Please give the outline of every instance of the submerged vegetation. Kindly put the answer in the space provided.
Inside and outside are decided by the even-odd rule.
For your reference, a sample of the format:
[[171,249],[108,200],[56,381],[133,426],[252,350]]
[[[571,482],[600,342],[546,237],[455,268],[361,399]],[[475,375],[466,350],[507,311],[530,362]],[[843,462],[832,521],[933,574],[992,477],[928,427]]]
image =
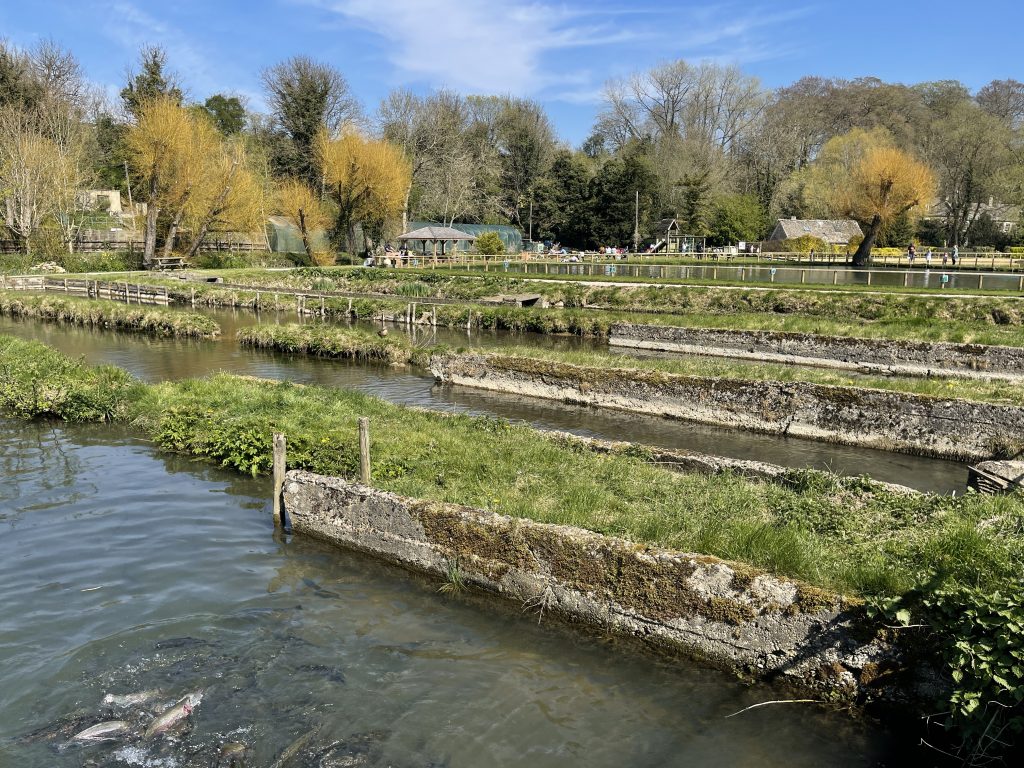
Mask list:
[[146,306],[131,306],[110,301],[58,296],[36,295],[0,291],[0,314],[16,317],[28,317],[50,322],[57,322],[116,329],[167,337],[211,338],[219,335],[220,329],[215,320],[200,314]]

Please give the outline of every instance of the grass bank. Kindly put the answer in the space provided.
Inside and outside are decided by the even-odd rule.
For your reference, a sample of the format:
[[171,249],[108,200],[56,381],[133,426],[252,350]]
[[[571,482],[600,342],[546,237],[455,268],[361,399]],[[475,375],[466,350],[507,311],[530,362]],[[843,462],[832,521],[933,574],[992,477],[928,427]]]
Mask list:
[[954,693],[948,702],[954,721],[969,738],[980,739],[996,711],[997,726],[1024,726],[1024,647],[1021,572],[1024,567],[1024,499],[1020,496],[944,496],[865,492],[857,480],[808,474],[796,488],[735,477],[676,474],[627,453],[601,454],[500,420],[413,410],[360,393],[219,375],[208,379],[145,385],[115,367],[91,367],[38,343],[0,336],[0,409],[24,418],[56,417],[71,421],[117,421],[131,424],[164,449],[202,458],[242,472],[265,475],[272,466],[271,436],[276,430],[288,435],[290,467],[353,478],[358,470],[357,417],[371,417],[373,482],[378,487],[413,497],[464,504],[537,521],[572,525],[625,538],[746,563],[814,585],[867,598],[866,613],[916,653],[944,659]]
[[805,382],[829,386],[866,388],[937,397],[1024,406],[1024,391],[1015,383],[972,379],[904,377],[856,374],[822,368],[806,367],[785,364],[732,362],[724,359],[685,356],[665,358],[641,357],[584,350],[545,349],[536,347],[512,346],[486,350],[489,355],[577,366],[593,379],[601,379],[612,369],[627,377],[630,371],[664,373],[676,375],[755,381]]
[[[765,290],[715,288],[586,286],[568,280],[555,284],[495,276],[474,277],[375,269],[343,269],[335,268],[273,272],[249,270],[218,273],[230,283],[252,287],[240,289],[201,284],[186,288],[180,281],[158,280],[182,301],[188,301],[195,286],[197,301],[252,307],[258,290],[265,305],[273,300],[273,290],[378,293],[383,297],[354,306],[364,316],[382,312],[401,312],[410,301],[450,300],[473,304],[483,297],[501,294],[540,293],[553,303],[565,305],[545,310],[479,305],[439,311],[439,323],[465,326],[470,308],[474,313],[474,326],[602,336],[617,321],[745,330],[770,330],[854,337],[1024,346],[1024,301],[1006,297],[947,298],[885,295],[853,292],[839,293],[777,288]],[[330,312],[345,312],[348,300],[325,298]],[[277,302],[294,310],[294,299],[281,293]]]
[[165,337],[212,338],[221,333],[217,323],[204,315],[152,307],[131,306],[103,300],[28,294],[21,292],[0,291],[0,314],[37,319],[42,321],[101,327]]
[[134,424],[165,448],[203,457],[246,473],[267,473],[271,466],[271,433],[287,433],[292,467],[354,477],[357,470],[356,417],[372,417],[374,482],[377,486],[407,495],[480,507],[546,522],[570,524],[631,539],[747,562],[818,585],[862,595],[895,595],[918,584],[922,570],[931,570],[942,579],[987,584],[1013,577],[1024,563],[1024,538],[1020,534],[1024,505],[1017,497],[966,496],[958,498],[865,492],[858,479],[819,478],[796,489],[741,478],[682,475],[647,464],[640,456],[598,454],[571,443],[495,419],[446,415],[403,407],[356,392],[222,376],[145,386],[116,368],[88,366],[37,343],[0,336],[4,367],[0,372],[0,407],[26,417],[52,415],[72,421],[116,420]]
[[289,353],[306,354],[321,357],[350,359],[383,362],[395,365],[409,363],[413,355],[413,346],[403,337],[384,337],[363,331],[324,325],[311,325],[289,324],[285,325],[263,325],[240,329],[236,334],[239,344]]

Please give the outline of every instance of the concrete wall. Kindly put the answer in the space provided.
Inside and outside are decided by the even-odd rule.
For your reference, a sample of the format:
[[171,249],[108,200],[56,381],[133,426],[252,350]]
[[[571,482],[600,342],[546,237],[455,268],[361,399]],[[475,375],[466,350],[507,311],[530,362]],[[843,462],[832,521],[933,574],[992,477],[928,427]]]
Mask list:
[[494,355],[449,354],[432,357],[429,368],[439,381],[472,387],[644,413],[774,434],[780,434],[964,461],[1013,454],[1021,448],[1024,437],[1024,407],[995,405],[862,388],[828,386],[799,382],[755,381],[677,375],[641,370],[583,368],[567,364]]
[[460,506],[422,501],[302,471],[287,472],[283,494],[284,506],[294,531],[449,580],[455,570],[466,585],[498,594],[543,617],[555,616],[678,651],[758,679],[784,680],[803,689],[825,690],[831,698],[852,699],[886,690],[878,683],[900,667],[895,652],[878,641],[857,639],[872,634],[852,632],[860,614],[856,606],[833,594],[731,562],[636,544],[575,528],[541,524]]
[[851,370],[863,370],[910,376],[954,376],[1019,380],[1024,376],[1024,349],[990,345],[917,342],[823,336],[811,334],[765,331],[745,331],[634,324],[620,324],[612,327],[609,342],[612,346],[753,359],[769,362],[810,365]]

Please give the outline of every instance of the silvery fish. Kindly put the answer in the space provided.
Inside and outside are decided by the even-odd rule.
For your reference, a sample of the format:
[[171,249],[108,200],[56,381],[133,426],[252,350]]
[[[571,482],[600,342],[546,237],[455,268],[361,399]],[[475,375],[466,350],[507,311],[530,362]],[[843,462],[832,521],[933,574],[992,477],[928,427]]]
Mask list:
[[161,696],[161,691],[153,689],[120,695],[114,694],[106,694],[103,699],[104,704],[117,707],[130,707],[146,703]]
[[109,721],[99,723],[75,734],[71,739],[78,741],[97,741],[115,738],[119,734],[129,729],[129,723],[119,720]]
[[200,703],[203,695],[201,691],[186,695],[176,704],[154,719],[143,735],[147,738],[163,733],[187,717]]

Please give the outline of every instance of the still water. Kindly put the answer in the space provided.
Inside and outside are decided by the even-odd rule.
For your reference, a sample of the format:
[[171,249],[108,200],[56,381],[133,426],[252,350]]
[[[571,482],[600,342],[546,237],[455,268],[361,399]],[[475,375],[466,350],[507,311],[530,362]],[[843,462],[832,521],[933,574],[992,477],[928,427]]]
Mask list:
[[[859,269],[843,265],[836,266],[824,265],[789,266],[753,265],[738,266],[722,265],[649,265],[626,262],[587,264],[510,263],[505,272],[535,276],[564,275],[682,280],[722,280],[731,283],[773,284],[846,285],[927,288],[941,290],[996,290],[1019,291],[1024,283],[1022,275],[994,272],[962,271],[958,268],[943,269],[939,260],[934,267],[909,270]],[[980,260],[981,269],[985,269],[985,259]]]
[[[777,705],[725,717],[758,702],[787,696],[767,686],[744,688],[728,676],[684,663],[666,664],[569,632],[515,606],[476,603],[477,598],[441,594],[435,583],[308,539],[284,539],[271,528],[268,483],[163,454],[116,428],[0,421],[0,582],[4,585],[0,632],[0,765],[22,768],[144,766],[167,768],[232,764],[218,755],[226,742],[242,745],[248,766],[269,766],[296,740],[309,735],[286,766],[596,766],[856,766],[917,764],[909,738],[805,704]],[[183,726],[147,741],[138,735],[159,711],[187,693],[201,691],[204,698]],[[129,724],[116,740],[90,745],[67,744],[70,736],[98,722],[117,718]],[[102,706],[104,696],[157,690],[143,706]]]
[[[844,475],[867,474],[878,479],[938,493],[963,492],[967,478],[966,464],[788,437],[764,435],[656,417],[440,384],[423,371],[288,355],[242,347],[233,341],[236,328],[257,322],[257,316],[246,312],[219,311],[209,313],[222,325],[223,337],[217,341],[158,339],[131,334],[0,317],[0,333],[38,340],[73,356],[84,356],[88,362],[118,365],[146,381],[201,377],[217,371],[304,383],[357,389],[399,403],[444,410],[486,414],[588,436],[774,463],[786,466],[827,468]],[[577,338],[497,332],[486,333],[421,328],[410,331],[425,345],[444,343],[454,346],[484,346],[500,344],[587,346],[597,342]],[[261,314],[261,322],[294,322],[294,314]],[[392,326],[392,333],[404,332],[400,326]]]

